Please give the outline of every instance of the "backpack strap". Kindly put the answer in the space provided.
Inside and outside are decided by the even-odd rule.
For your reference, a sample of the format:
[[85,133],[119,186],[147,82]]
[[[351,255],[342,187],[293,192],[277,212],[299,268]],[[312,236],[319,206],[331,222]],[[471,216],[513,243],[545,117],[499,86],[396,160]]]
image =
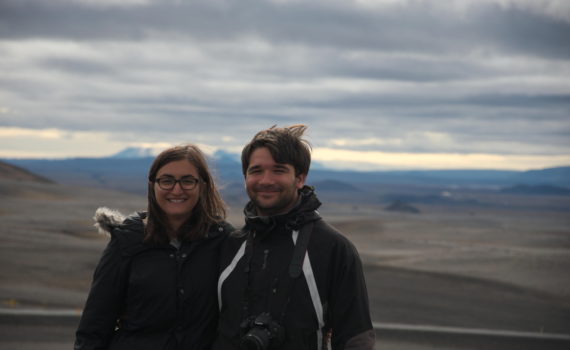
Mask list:
[[323,348],[324,316],[323,308],[319,293],[307,250],[308,244],[313,228],[313,221],[302,227],[301,231],[296,230],[292,232],[292,237],[293,241],[296,246],[290,268],[290,277],[295,278],[294,273],[297,277],[301,271],[304,275],[307,283],[315,313],[317,317],[319,328],[317,331],[317,350],[321,350]]
[[313,223],[311,222],[302,227],[300,231],[298,230],[292,230],[292,236],[293,242],[295,246],[293,253],[291,262],[289,268],[289,273],[290,277],[294,279],[300,276],[303,271],[303,266],[305,259],[306,255],[308,258],[307,251],[308,245],[312,231],[313,227]]

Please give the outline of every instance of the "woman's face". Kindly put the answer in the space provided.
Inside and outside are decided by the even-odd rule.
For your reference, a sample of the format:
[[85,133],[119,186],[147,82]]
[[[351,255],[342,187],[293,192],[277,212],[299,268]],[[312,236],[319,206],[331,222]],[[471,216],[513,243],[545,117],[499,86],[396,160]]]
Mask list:
[[[199,180],[198,172],[195,166],[187,160],[181,160],[168,163],[161,168],[157,173],[154,188],[155,196],[158,204],[165,213],[171,222],[183,222],[190,218],[193,209],[198,201],[200,192],[201,181],[195,182],[194,180]],[[170,189],[163,189],[170,186],[174,182],[174,186]],[[188,190],[194,181],[194,188]],[[182,181],[175,182],[177,179]]]

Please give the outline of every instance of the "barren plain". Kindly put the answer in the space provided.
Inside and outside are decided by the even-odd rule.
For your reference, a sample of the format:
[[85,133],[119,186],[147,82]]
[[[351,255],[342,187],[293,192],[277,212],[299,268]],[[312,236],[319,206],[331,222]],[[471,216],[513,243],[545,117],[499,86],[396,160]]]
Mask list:
[[[346,235],[356,245],[364,262],[373,322],[382,325],[429,326],[570,335],[570,210],[570,197],[556,196],[489,195],[470,192],[468,196],[477,197],[479,204],[454,206],[432,204],[418,205],[419,214],[386,211],[381,204],[362,203],[357,206],[324,195],[321,215]],[[100,205],[115,208],[126,214],[144,209],[146,199],[141,196],[105,190],[21,180],[0,179],[0,309],[5,310],[81,310],[89,288],[93,271],[108,238],[97,233],[92,222],[94,212]],[[450,335],[435,338],[420,332],[380,330],[378,334],[378,349],[567,349],[568,343],[536,339],[485,339]],[[76,316],[55,322],[31,318],[27,321],[5,312],[0,318],[0,349],[60,349],[72,347]],[[233,205],[228,219],[236,226],[242,225],[241,208]]]

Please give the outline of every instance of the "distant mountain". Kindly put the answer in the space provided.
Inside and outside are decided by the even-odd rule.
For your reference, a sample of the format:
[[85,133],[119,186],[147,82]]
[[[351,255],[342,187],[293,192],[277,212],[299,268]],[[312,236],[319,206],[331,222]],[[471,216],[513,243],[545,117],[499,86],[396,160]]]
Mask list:
[[241,183],[243,180],[243,176],[242,172],[240,155],[221,150],[217,150],[211,157],[207,157],[211,168],[215,175],[222,183],[237,182]]
[[[336,171],[317,167],[310,170],[307,183],[316,187],[317,191],[333,193],[345,192],[362,197],[364,190],[371,185],[386,185],[458,188],[484,188],[497,190],[518,185],[547,185],[570,189],[570,167],[564,167],[522,172],[516,171],[472,170],[401,171],[364,172],[354,171]],[[112,156],[103,158],[77,158],[53,160],[41,159],[5,159],[7,163],[22,168],[58,183],[107,188],[140,194],[146,194],[148,170],[154,158],[149,150],[143,150],[139,148],[131,148],[122,151]],[[213,172],[222,188],[243,190],[243,177],[239,155],[220,150],[208,158]],[[417,198],[390,198],[417,202]]]
[[150,157],[154,158],[161,151],[157,148],[145,147],[129,147],[125,149],[109,157],[109,158],[114,159],[123,159],[142,158],[146,158]]
[[241,164],[241,162],[240,155],[235,153],[228,152],[223,150],[218,150],[213,154],[212,158],[218,162],[225,163],[237,164]]
[[[7,159],[6,162],[14,166],[20,167],[62,184],[107,188],[127,192],[139,194],[145,194],[147,190],[147,181],[148,172],[155,156],[144,156],[149,154],[147,149],[137,148],[128,148],[110,157],[96,158],[43,159]],[[234,181],[243,182],[240,163],[230,153],[217,152],[209,161],[216,177],[221,185]]]
[[39,175],[33,173],[23,168],[0,161],[0,178],[3,179],[23,181],[30,181],[42,183],[53,183],[53,181]]
[[513,182],[520,184],[524,184],[543,185],[545,184],[566,187],[570,187],[570,167],[555,167],[557,168],[552,168],[537,170],[532,170],[519,173],[513,176]]
[[410,171],[378,171],[368,172],[323,170],[319,169],[311,170],[309,176],[313,181],[330,180],[345,181],[354,184],[394,184],[451,187],[485,187],[498,189],[502,187],[513,186],[519,184],[545,184],[570,188],[570,167],[559,167],[546,169],[527,171],[481,170],[432,170]]
[[15,159],[5,160],[9,163],[26,169],[61,184],[106,188],[128,192],[142,194],[146,192],[147,176],[149,168],[153,158],[73,158],[69,159],[58,159],[54,160],[40,159]]
[[562,195],[566,196],[570,195],[570,189],[556,186],[548,185],[517,185],[510,187],[501,189],[502,193],[518,194],[531,195]]
[[349,183],[336,180],[323,180],[321,181],[317,181],[310,184],[313,186],[320,192],[326,191],[347,192],[358,192],[362,190],[354,186]]
[[399,203],[412,203],[417,204],[440,205],[455,205],[453,206],[462,205],[481,205],[481,203],[474,199],[455,198],[444,193],[421,194],[399,193],[389,193],[391,194],[386,194],[381,197],[382,201],[386,202]]
[[[121,159],[146,158],[152,158],[156,157],[156,156],[165,149],[162,147],[138,147],[134,146],[132,147],[128,147],[115,154],[108,157],[104,157],[102,158]],[[239,163],[241,162],[239,154],[229,152],[222,150],[218,150],[210,157],[214,160],[226,163]]]

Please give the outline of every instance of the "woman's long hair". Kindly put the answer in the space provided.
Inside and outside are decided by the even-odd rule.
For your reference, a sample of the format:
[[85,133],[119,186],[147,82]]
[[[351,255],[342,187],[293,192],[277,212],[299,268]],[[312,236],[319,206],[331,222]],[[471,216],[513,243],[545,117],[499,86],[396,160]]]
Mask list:
[[190,218],[181,226],[176,235],[181,240],[190,240],[202,237],[208,232],[210,226],[225,219],[226,215],[226,207],[216,187],[205,157],[201,150],[194,144],[185,144],[166,149],[157,156],[150,167],[148,179],[148,206],[147,223],[145,229],[145,241],[156,243],[167,243],[170,239],[169,232],[170,228],[166,214],[160,207],[157,202],[154,188],[157,173],[165,165],[173,161],[186,160],[197,168],[199,179],[199,199],[192,211]]

